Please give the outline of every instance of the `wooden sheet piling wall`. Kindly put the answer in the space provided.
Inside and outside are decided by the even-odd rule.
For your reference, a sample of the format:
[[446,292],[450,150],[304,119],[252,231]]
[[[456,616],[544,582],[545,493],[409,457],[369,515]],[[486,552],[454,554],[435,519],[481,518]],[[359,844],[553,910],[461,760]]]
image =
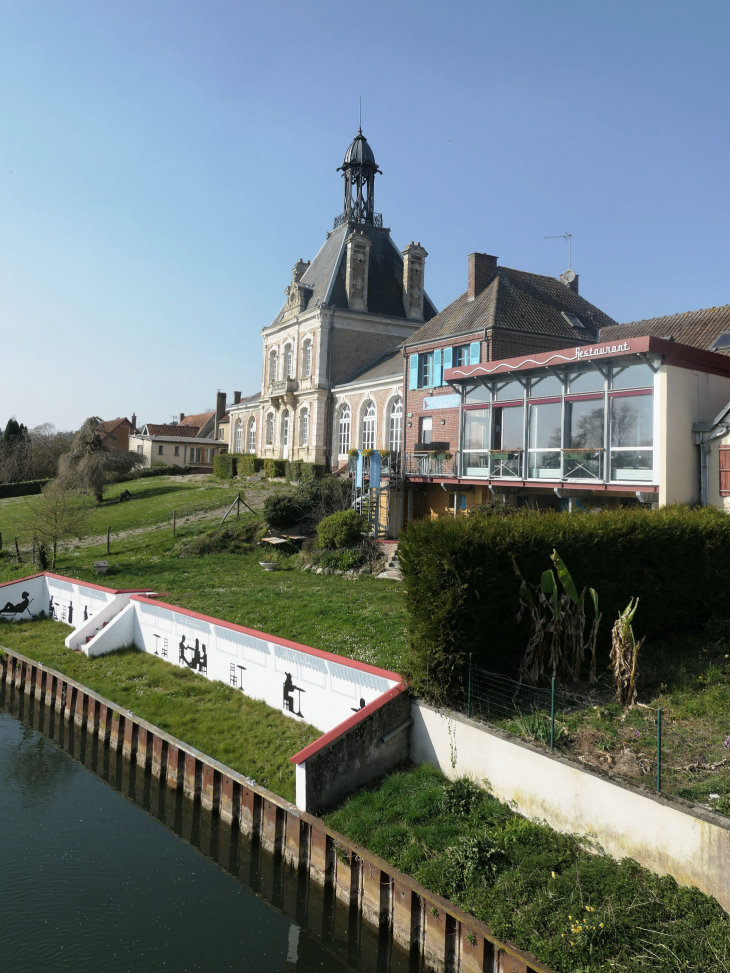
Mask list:
[[424,960],[427,967],[440,973],[553,973],[530,955],[497,940],[488,927],[360,846],[327,827],[322,820],[305,812],[245,777],[67,677],[11,650],[5,650],[0,663],[0,681],[55,709],[66,720],[73,721],[95,739],[134,762],[138,771],[149,766],[154,776],[165,779],[168,789],[181,791],[247,835],[257,835],[265,849],[281,855],[288,864],[327,889],[350,908],[360,910],[364,919],[375,927],[389,929],[394,940]]

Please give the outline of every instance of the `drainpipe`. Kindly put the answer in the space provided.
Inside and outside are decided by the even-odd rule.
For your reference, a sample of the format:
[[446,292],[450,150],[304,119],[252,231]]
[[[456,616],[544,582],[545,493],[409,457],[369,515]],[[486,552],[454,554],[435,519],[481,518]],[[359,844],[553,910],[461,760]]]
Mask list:
[[730,435],[730,429],[727,425],[717,426],[711,422],[698,422],[693,424],[693,431],[696,443],[699,447],[700,453],[700,504],[704,507],[709,505],[709,457],[711,444],[714,440],[723,438]]
[[[334,333],[334,309],[328,308],[330,318],[328,332],[327,375],[327,380],[329,388],[326,402],[325,417],[325,463],[329,468],[329,472],[332,472],[333,466],[332,458],[333,456],[333,406],[334,398],[332,388],[331,368],[332,354],[332,348]],[[320,316],[324,307],[320,307]]]

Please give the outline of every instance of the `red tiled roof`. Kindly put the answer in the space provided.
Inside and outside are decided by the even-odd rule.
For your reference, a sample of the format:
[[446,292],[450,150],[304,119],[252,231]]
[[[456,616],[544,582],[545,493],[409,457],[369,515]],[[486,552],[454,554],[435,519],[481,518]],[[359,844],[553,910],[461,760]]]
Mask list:
[[104,432],[110,433],[120,425],[126,422],[131,428],[131,424],[126,417],[123,417],[112,420],[101,421],[96,428]]
[[191,425],[195,426],[199,429],[205,426],[208,421],[215,416],[215,411],[186,416],[183,419],[179,424],[187,426]]
[[174,425],[170,424],[155,424],[147,423],[146,428],[149,435],[154,436],[172,436],[188,438],[195,438],[199,431],[199,427],[195,426],[179,424]]

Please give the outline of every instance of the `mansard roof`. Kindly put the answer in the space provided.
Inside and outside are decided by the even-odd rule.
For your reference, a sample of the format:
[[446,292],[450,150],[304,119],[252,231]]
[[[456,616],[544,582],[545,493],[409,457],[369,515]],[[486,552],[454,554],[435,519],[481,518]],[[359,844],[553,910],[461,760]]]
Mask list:
[[[403,302],[403,257],[391,238],[389,229],[366,224],[358,224],[357,229],[369,237],[371,244],[368,283],[368,313],[404,318],[406,314]],[[329,233],[322,247],[303,275],[300,283],[312,289],[305,311],[310,311],[321,305],[325,305],[348,309],[348,304],[345,285],[345,242],[354,226],[343,224]],[[427,322],[436,315],[436,308],[425,294],[424,299],[424,318]],[[270,326],[277,325],[281,320],[284,311],[283,307]]]
[[730,343],[714,348],[712,347],[721,335],[730,335],[730,305],[707,308],[601,328],[600,339],[610,341],[648,335],[659,337],[670,338],[682,344],[730,355]]
[[[617,325],[615,321],[556,278],[529,273],[499,266],[490,276],[481,292],[472,300],[464,293],[407,339],[406,345],[417,345],[442,338],[468,334],[491,328],[533,333],[569,339],[594,340],[600,328]],[[579,328],[574,327],[564,315],[571,315],[578,319]]]
[[346,380],[338,383],[337,388],[360,382],[364,383],[378,381],[391,378],[402,381],[404,372],[403,358],[402,351],[398,348],[394,350],[390,350],[374,361],[357,371]]

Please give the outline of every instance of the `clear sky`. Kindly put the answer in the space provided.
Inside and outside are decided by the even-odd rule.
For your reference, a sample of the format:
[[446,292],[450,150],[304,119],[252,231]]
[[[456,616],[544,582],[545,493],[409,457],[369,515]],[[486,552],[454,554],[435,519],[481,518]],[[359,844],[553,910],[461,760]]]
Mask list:
[[468,252],[494,252],[504,265],[557,276],[567,267],[567,244],[544,236],[570,231],[582,294],[620,322],[730,302],[729,97],[730,2],[513,0],[372,0],[368,3],[208,0],[0,0],[0,424],[14,413],[21,422],[76,427],[90,414],[161,421],[213,405],[216,389],[253,393],[261,380],[260,331],[279,311],[295,260],[315,256],[343,203],[339,164],[357,128],[358,95],[363,96],[363,130],[385,175],[377,177],[375,203],[400,248],[417,239],[427,248],[426,287],[439,310],[465,290]]

